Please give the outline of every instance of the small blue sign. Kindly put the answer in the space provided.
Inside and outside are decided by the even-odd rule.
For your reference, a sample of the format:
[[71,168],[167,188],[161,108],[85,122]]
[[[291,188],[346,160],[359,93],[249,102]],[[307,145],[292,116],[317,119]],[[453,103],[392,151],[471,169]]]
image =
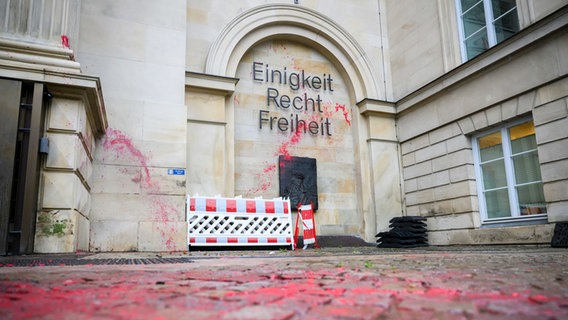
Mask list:
[[168,169],[168,175],[185,175],[185,169]]

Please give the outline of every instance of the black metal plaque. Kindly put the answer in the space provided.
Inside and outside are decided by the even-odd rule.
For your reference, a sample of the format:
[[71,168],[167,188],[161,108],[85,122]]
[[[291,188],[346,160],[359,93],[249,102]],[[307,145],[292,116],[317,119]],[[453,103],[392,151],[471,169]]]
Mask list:
[[279,172],[280,196],[290,198],[291,206],[293,210],[297,210],[298,203],[306,204],[313,203],[314,211],[318,209],[317,178],[317,172],[316,159],[304,157],[294,157],[281,155],[279,158]]

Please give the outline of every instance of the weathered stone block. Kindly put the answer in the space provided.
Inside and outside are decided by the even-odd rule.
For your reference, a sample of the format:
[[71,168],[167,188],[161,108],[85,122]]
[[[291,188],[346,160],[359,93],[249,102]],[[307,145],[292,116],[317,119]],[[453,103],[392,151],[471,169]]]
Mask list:
[[568,180],[568,159],[564,160],[547,163],[540,165],[541,175],[543,182],[549,182],[561,180]]
[[459,135],[454,137],[447,140],[446,139],[447,152],[450,153],[465,149],[471,149],[471,139],[464,135]]
[[58,208],[75,209],[80,207],[79,202],[80,197],[78,193],[84,187],[78,178],[74,173],[64,172],[44,172],[42,181],[44,193],[43,194],[42,208]]
[[432,174],[420,177],[417,178],[417,185],[418,189],[422,190],[428,188],[434,187],[442,185],[449,184],[450,180],[449,179],[449,172],[447,171],[440,171],[442,172],[437,172]]
[[92,194],[92,201],[91,220],[134,221],[145,220],[149,220],[141,195],[135,194]]
[[428,233],[428,241],[430,245],[441,246],[446,245],[450,245],[450,233],[447,231],[441,231],[429,230]]
[[185,251],[188,247],[187,223],[182,221],[168,222],[154,221],[146,222],[142,221],[139,226],[138,241],[138,250],[143,251]]
[[564,130],[568,127],[568,118],[564,118],[559,120],[551,122],[535,127],[536,135],[537,143],[542,144],[568,138],[568,130]]
[[49,153],[46,159],[46,168],[75,169],[77,152],[77,146],[78,138],[76,134],[48,133],[47,136],[49,140]]
[[104,221],[92,220],[90,224],[90,250],[95,252],[104,251],[134,251],[138,250],[138,221],[124,221],[108,220]]
[[416,162],[421,162],[439,157],[446,154],[446,146],[445,142],[439,142],[439,143],[417,150],[415,153]]
[[502,120],[508,120],[513,118],[517,116],[517,100],[516,98],[505,101],[501,104]]
[[488,127],[488,122],[487,117],[485,112],[478,112],[474,114],[471,117],[473,124],[474,127],[476,131],[482,130]]
[[451,245],[461,244],[462,245],[469,245],[478,244],[472,236],[471,233],[474,230],[470,229],[459,229],[455,230],[451,230],[443,231],[448,233],[448,244]]
[[535,244],[545,242],[541,237],[537,237],[536,232],[536,225],[530,225],[528,226],[522,226],[498,228],[486,228],[471,230],[471,235],[476,244]]
[[411,152],[402,156],[402,163],[403,167],[407,167],[415,164],[416,162],[416,154],[415,152]]
[[476,194],[475,190],[476,190],[475,182],[471,181],[464,181],[460,182],[437,187],[434,188],[435,200],[442,200],[463,197],[471,196]]
[[462,134],[467,135],[465,134],[469,134],[475,131],[476,129],[472,120],[471,117],[465,117],[465,118],[458,120],[458,124],[461,130]]
[[465,214],[455,214],[439,216],[434,216],[429,218],[427,222],[428,224],[428,230],[436,230],[434,231],[473,228],[475,227],[473,223],[472,217],[472,213],[467,213]]
[[471,164],[467,164],[460,166],[449,169],[450,181],[451,182],[453,183],[465,180],[472,180],[476,179],[475,174],[474,166]]
[[539,145],[538,148],[539,160],[541,164],[554,161],[568,159],[568,139],[565,139]]
[[410,206],[413,205],[429,202],[431,202],[435,201],[434,190],[435,189],[424,189],[426,190],[421,190],[416,192],[408,193],[406,193],[406,204]]
[[568,201],[562,201],[558,202],[550,203],[547,205],[547,209],[548,221],[551,222],[568,222]]
[[225,107],[225,95],[215,95],[196,92],[187,92],[186,95],[187,115],[187,119],[193,120],[217,122],[222,123],[226,122]]
[[166,104],[158,103],[152,103],[146,102],[144,105],[144,114],[145,116],[143,120],[144,131],[142,136],[145,141],[157,141],[168,144],[178,144],[186,142],[186,136],[187,120],[186,122],[187,109],[185,105]]
[[449,124],[437,129],[433,131],[428,134],[430,144],[435,144],[442,141],[450,139],[459,135],[461,135],[461,131],[457,123],[453,123]]
[[553,235],[554,229],[554,224],[552,223],[546,223],[548,224],[543,224],[535,225],[534,227],[536,239],[537,244],[538,243],[549,243],[551,240]]
[[371,116],[368,118],[369,122],[369,137],[375,139],[389,140],[393,141],[397,141],[396,128],[395,123],[395,119],[390,117],[385,117]]
[[411,140],[401,144],[402,152],[404,154],[420,149],[427,146],[429,144],[429,140],[428,135],[422,135],[420,136],[415,138]]
[[404,192],[412,192],[418,190],[417,179],[410,179],[404,181]]
[[487,123],[489,127],[490,126],[500,124],[502,120],[502,114],[501,105],[496,105],[486,110]]
[[522,115],[528,113],[532,111],[534,106],[535,106],[535,102],[536,92],[534,91],[530,91],[518,97],[517,114],[518,115]]
[[537,105],[545,104],[550,102],[561,98],[566,97],[566,93],[568,92],[568,78],[563,78],[563,79],[542,87],[538,89],[535,100],[536,100]]
[[137,166],[104,165],[100,164],[95,166],[92,181],[92,187],[91,192],[95,194],[99,193],[118,194],[140,194],[144,188],[149,188],[152,183],[152,178],[149,174],[149,172]]
[[432,166],[431,161],[424,161],[426,162],[419,163],[412,166],[407,167],[403,168],[403,173],[404,179],[410,179],[429,174],[432,172]]
[[73,131],[79,131],[79,121],[80,101],[76,100],[61,98],[54,97],[51,102],[50,115],[48,123],[48,130],[54,129],[58,130]]
[[561,119],[566,117],[568,113],[567,102],[565,98],[559,99],[538,107],[534,109],[533,113],[533,117],[535,126],[537,126],[553,121]]
[[85,232],[83,228],[79,229],[78,224],[78,218],[80,214],[73,210],[43,210],[38,213],[36,225],[36,229],[34,247],[34,252],[39,253],[56,253],[75,252],[78,247],[79,237],[85,237],[79,232]]
[[433,172],[441,171],[444,170],[469,164],[473,164],[473,156],[471,150],[466,149],[455,152],[446,155],[432,160],[432,168]]

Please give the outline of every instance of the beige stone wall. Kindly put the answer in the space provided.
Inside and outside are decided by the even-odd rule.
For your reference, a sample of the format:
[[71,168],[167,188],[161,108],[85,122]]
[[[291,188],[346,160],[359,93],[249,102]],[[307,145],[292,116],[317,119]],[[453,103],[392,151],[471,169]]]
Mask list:
[[479,69],[475,77],[466,77],[456,86],[449,85],[440,91],[432,90],[427,96],[428,88],[421,92],[423,100],[412,106],[404,101],[401,105],[409,108],[400,115],[398,123],[398,133],[401,140],[405,201],[407,214],[427,216],[430,230],[430,243],[435,244],[538,243],[549,242],[553,225],[545,225],[484,229],[480,229],[479,213],[470,135],[517,118],[531,115],[534,119],[545,194],[548,205],[549,222],[566,221],[568,217],[566,206],[568,180],[564,168],[568,159],[566,134],[564,128],[567,116],[566,99],[568,92],[566,85],[567,66],[561,57],[567,48],[568,39],[565,32],[560,31],[540,41],[538,45],[524,50],[505,64],[497,63],[489,69]]
[[90,123],[87,119],[86,109],[83,101],[57,97],[53,98],[47,111],[47,121],[46,136],[49,140],[49,150],[40,179],[40,200],[36,228],[34,251],[39,253],[62,252],[73,252],[77,250],[89,251],[89,235],[91,203],[90,191],[93,185],[92,180],[93,167],[92,162],[95,147],[94,138]]
[[[379,12],[382,1],[369,0],[351,1],[329,0],[301,0],[298,6],[316,10],[344,28],[362,47],[366,55],[373,63],[373,72],[386,79],[386,83],[382,84],[386,89],[385,97],[372,97],[390,100],[392,95],[388,71],[383,63],[383,58],[389,53],[381,48],[386,44],[386,34],[384,30],[386,27],[379,18]],[[282,4],[282,1],[274,0],[233,1],[215,0],[206,1],[194,0],[187,0],[187,48],[186,53],[187,71],[204,72],[207,56],[211,46],[226,26],[234,19],[245,11],[261,5],[272,4]],[[310,27],[317,32],[319,26],[314,25]],[[292,6],[293,1],[283,2]]]
[[[62,251],[87,248],[94,251],[161,250],[185,250],[187,244],[183,197],[189,193],[275,197],[278,193],[277,156],[284,150],[290,154],[318,158],[320,209],[315,217],[319,235],[357,234],[372,242],[375,232],[387,230],[389,218],[403,214],[428,216],[432,244],[481,243],[540,243],[549,240],[551,225],[480,229],[470,134],[516,117],[532,114],[535,121],[550,221],[566,221],[566,135],[559,134],[566,121],[566,73],[567,32],[553,23],[538,28],[478,60],[461,67],[454,2],[442,0],[375,1],[301,0],[299,5],[277,1],[174,0],[166,6],[153,0],[82,1],[77,46],[56,51],[69,67],[101,78],[109,126],[104,137],[94,143],[74,127],[69,129],[63,122],[47,131],[55,149],[41,178],[44,194],[37,226],[50,226],[44,233],[63,237],[48,243]],[[251,82],[251,64],[254,60],[311,74],[332,73],[337,91],[322,93],[324,113],[332,122],[332,136],[293,135],[258,128],[259,111],[266,104],[267,84]],[[556,0],[545,3],[528,0],[518,1],[524,27],[543,18],[567,2]],[[68,115],[73,99],[54,100],[52,115]],[[298,95],[304,91],[277,87],[281,94]],[[268,108],[272,115],[289,117],[290,112]],[[43,234],[38,233],[36,251],[48,251],[39,239]],[[186,169],[185,175],[171,175],[169,169]],[[297,115],[316,118],[322,115],[306,112]],[[71,243],[66,231],[79,234]],[[271,12],[269,3],[280,9]],[[405,208],[401,207],[403,187]],[[241,30],[227,30],[237,25]]]
[[[401,99],[446,73],[462,64],[460,55],[459,36],[455,4],[455,0],[406,0],[404,1],[386,1],[382,9],[383,16],[386,17],[386,25],[384,29],[388,35],[388,61],[392,80],[393,96],[395,102]],[[535,23],[550,14],[568,4],[567,0],[540,1],[536,0],[518,0],[517,5],[521,28],[525,28]]]
[[538,89],[535,93],[535,100],[533,108],[533,114],[535,126],[544,192],[547,203],[548,218],[550,222],[568,222],[568,132],[567,128],[568,122],[568,78],[563,79]]
[[[388,35],[388,44],[390,59],[390,67],[392,74],[394,102],[413,91],[431,81],[437,76],[444,73],[444,55],[441,28],[441,18],[447,18],[441,15],[445,12],[439,12],[438,1],[434,0],[406,0],[402,6],[400,2],[386,1],[385,7]],[[448,54],[459,55],[459,51],[446,53]],[[446,39],[450,42],[455,39]],[[455,63],[450,67],[456,67]]]
[[[354,104],[348,93],[348,88],[336,67],[317,51],[304,45],[291,41],[268,41],[251,48],[241,61],[237,70],[238,83],[233,98],[235,153],[235,194],[250,197],[262,196],[268,198],[279,196],[279,178],[278,155],[316,158],[317,162],[317,175],[319,206],[316,216],[316,229],[320,235],[339,234],[362,234],[363,219],[356,199],[361,187],[357,185],[356,158],[352,128],[352,115]],[[264,71],[267,63],[270,69],[283,71],[285,66],[288,74],[305,72],[305,76],[331,76],[332,91],[328,90],[301,87],[293,91],[289,85],[262,81],[254,81],[252,77],[253,62],[259,62],[259,70]],[[292,106],[287,108],[276,106],[272,98],[267,106],[268,87],[277,90],[279,98],[285,95],[291,98],[300,97],[303,102],[297,103],[303,110],[297,110]],[[259,119],[261,110],[267,112],[262,115],[267,118],[273,117],[284,118],[289,125],[283,130],[278,129],[276,120],[272,129],[268,121],[263,121],[261,129]],[[310,133],[308,127],[311,121],[319,126],[316,133]],[[306,132],[301,128],[297,131],[297,119],[306,123]],[[316,102],[309,102],[306,111],[305,105],[306,97]],[[291,117],[294,122],[293,132],[290,123]],[[276,95],[275,91],[271,91],[270,95]]]
[[[188,12],[188,71],[186,98],[188,109],[188,167],[198,168],[188,179],[188,193],[274,197],[278,195],[277,161],[279,153],[317,158],[320,207],[316,219],[319,234],[355,234],[373,242],[378,227],[386,228],[390,217],[401,214],[400,179],[393,104],[381,101],[392,96],[387,66],[382,60],[385,56],[383,25],[378,13],[381,4],[365,2],[306,1],[298,5],[278,3],[273,5],[233,2],[225,6],[227,10],[211,13],[210,8],[220,3],[190,1]],[[303,70],[308,74],[332,73],[337,90],[331,94],[309,90],[290,90],[283,86],[276,86],[282,95],[321,94],[322,112],[297,112],[300,119],[321,121],[330,118],[333,137],[305,134],[298,136],[264,128],[259,130],[259,111],[266,103],[267,85],[251,82],[252,61],[259,61],[281,69],[287,67],[289,72]],[[284,116],[289,119],[291,111],[277,110],[272,105],[269,116]],[[235,88],[226,87],[223,83],[227,77],[239,80]],[[389,185],[386,192],[383,183]]]
[[168,169],[186,169],[186,108],[184,104],[186,1],[171,1],[166,5],[153,1],[109,1],[83,1],[81,9],[80,49],[76,56],[84,73],[100,76],[106,107],[109,127],[104,138],[98,141],[94,157],[90,244],[90,249],[94,251],[157,250],[184,250],[186,246],[186,228],[184,210],[185,176],[170,175]]

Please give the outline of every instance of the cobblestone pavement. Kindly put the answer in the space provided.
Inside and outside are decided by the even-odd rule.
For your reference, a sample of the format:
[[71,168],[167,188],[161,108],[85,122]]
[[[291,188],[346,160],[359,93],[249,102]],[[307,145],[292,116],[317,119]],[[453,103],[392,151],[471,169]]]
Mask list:
[[0,319],[245,319],[556,319],[568,319],[568,250],[545,247],[508,246],[504,247],[464,247],[407,249],[401,250],[365,247],[312,250],[203,251],[171,254],[127,253],[103,253],[74,257],[78,259],[102,260],[119,259],[184,258],[184,262],[134,265],[103,265],[99,264],[13,267],[5,256],[0,261]]

